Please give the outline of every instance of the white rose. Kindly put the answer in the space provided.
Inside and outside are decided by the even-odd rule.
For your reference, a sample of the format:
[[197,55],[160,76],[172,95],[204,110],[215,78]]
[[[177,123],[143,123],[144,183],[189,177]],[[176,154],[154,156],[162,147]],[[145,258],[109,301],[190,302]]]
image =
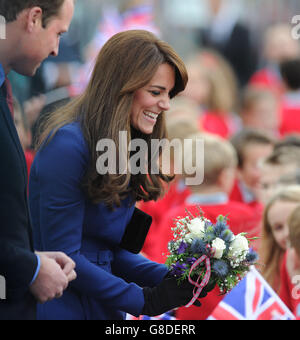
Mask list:
[[196,237],[191,233],[189,233],[185,235],[184,240],[186,242],[191,244],[193,241],[193,239]]
[[224,241],[222,239],[218,238],[216,238],[212,243],[212,247],[214,250],[214,258],[219,259],[221,259],[223,255],[224,250],[226,249],[226,245]]
[[237,235],[231,243],[229,249],[230,250],[228,254],[229,257],[236,257],[242,255],[249,250],[249,244],[247,238],[240,234],[238,235]]
[[193,221],[192,219],[188,225],[188,228],[191,234],[195,237],[199,237],[199,238],[203,237],[205,230],[205,222],[199,218],[194,218]]

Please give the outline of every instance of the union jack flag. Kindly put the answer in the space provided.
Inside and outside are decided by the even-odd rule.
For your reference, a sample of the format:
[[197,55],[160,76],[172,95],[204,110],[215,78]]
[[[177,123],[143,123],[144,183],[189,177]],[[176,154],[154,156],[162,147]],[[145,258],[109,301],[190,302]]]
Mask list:
[[127,314],[127,320],[150,320],[155,321],[153,320],[168,321],[173,321],[177,319],[172,315],[175,314],[171,311],[158,316],[152,317],[148,317],[150,316],[143,315],[137,318],[129,314]]
[[145,315],[140,318],[139,320],[154,320],[169,321],[176,320],[176,319],[172,314],[172,312],[169,312],[165,313],[161,315],[154,317],[145,316]]
[[247,275],[218,305],[208,319],[209,320],[295,320],[295,317],[269,285],[254,267],[253,267]]

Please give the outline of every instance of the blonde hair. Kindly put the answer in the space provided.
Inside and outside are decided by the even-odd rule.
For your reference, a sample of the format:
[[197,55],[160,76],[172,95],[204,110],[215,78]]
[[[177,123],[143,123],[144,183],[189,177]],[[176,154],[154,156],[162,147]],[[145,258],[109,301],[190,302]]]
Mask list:
[[195,125],[200,125],[199,121],[200,111],[198,105],[192,100],[184,96],[180,95],[179,95],[172,100],[172,104],[169,110],[165,112],[165,117],[167,126],[170,122],[171,122],[177,118],[181,118],[187,120],[193,120],[195,123]]
[[207,104],[205,103],[208,108],[208,110],[221,113],[227,112],[231,112],[235,110],[238,90],[236,75],[230,65],[221,55],[214,51],[206,49],[193,56],[187,64],[188,72],[189,68],[198,68],[201,73],[203,73],[210,84],[211,89]]
[[289,240],[291,245],[295,250],[298,256],[300,257],[300,203],[293,211],[289,218],[288,222],[289,230]]
[[264,211],[262,231],[261,236],[261,241],[259,253],[260,253],[260,259],[263,265],[262,270],[262,274],[272,287],[277,291],[279,290],[279,283],[277,279],[280,274],[280,263],[284,254],[284,250],[278,245],[273,235],[272,231],[271,226],[268,220],[268,214],[271,208],[275,203],[279,201],[300,203],[300,186],[296,185],[293,185],[277,191],[271,198],[268,202],[266,206]]
[[[183,154],[182,146],[184,146],[184,141],[189,135],[199,133],[198,122],[198,108],[194,102],[184,97],[178,96],[172,101],[172,105],[169,111],[166,112],[166,123],[167,137],[170,143],[169,156],[167,160],[168,164],[174,166],[174,165],[183,164],[182,160]],[[159,160],[161,160],[161,166],[163,166],[163,157]],[[175,174],[173,172],[174,168],[171,170],[171,174]],[[181,171],[176,174],[181,176]]]
[[179,96],[173,99],[171,108],[165,113],[165,117],[167,133],[168,138],[171,142],[171,140],[177,138],[182,141],[189,135],[195,134],[200,131],[199,122],[198,118],[199,114],[198,106],[192,101],[182,96]]
[[271,101],[275,103],[278,103],[278,99],[274,93],[274,92],[266,88],[259,87],[251,85],[250,85],[244,89],[242,95],[240,105],[240,114],[242,115],[246,113],[252,109],[257,103],[263,100],[267,100]]
[[[237,156],[235,151],[231,143],[214,134],[204,133],[199,132],[199,133],[192,135],[188,136],[188,138],[192,139],[191,150],[185,150],[185,156],[192,159],[187,163],[196,165],[196,157],[197,157],[195,144],[197,139],[202,139],[204,143],[204,176],[203,185],[212,185],[216,183],[222,171],[229,168],[237,166]],[[190,169],[184,169],[187,170],[184,176],[189,177],[191,172]],[[200,169],[197,169],[199,173]]]

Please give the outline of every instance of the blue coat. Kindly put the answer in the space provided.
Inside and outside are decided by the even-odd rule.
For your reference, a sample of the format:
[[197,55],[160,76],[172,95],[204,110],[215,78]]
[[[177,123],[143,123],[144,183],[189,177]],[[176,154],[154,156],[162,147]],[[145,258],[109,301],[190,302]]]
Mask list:
[[151,287],[159,284],[167,272],[166,266],[152,262],[143,257],[121,249],[119,245],[127,225],[130,220],[134,210],[134,205],[130,204],[128,199],[123,201],[121,206],[112,212],[103,204],[96,205],[89,202],[81,188],[81,180],[86,171],[89,160],[89,151],[78,122],[67,125],[60,129],[50,143],[40,150],[37,154],[31,170],[30,183],[30,206],[34,230],[34,242],[37,250],[46,251],[62,251],[72,258],[76,264],[77,279],[70,284],[63,297],[38,306],[38,319],[87,319],[116,320],[125,318],[125,312],[136,316],[140,314],[144,305],[144,298],[142,288],[146,286]]

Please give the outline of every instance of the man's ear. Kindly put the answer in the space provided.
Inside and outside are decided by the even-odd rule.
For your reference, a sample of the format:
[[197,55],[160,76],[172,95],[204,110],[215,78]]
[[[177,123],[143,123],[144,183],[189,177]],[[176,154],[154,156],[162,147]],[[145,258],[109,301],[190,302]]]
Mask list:
[[40,7],[36,6],[29,9],[28,10],[26,17],[26,26],[27,30],[31,33],[38,28],[40,28],[42,25],[42,10]]

